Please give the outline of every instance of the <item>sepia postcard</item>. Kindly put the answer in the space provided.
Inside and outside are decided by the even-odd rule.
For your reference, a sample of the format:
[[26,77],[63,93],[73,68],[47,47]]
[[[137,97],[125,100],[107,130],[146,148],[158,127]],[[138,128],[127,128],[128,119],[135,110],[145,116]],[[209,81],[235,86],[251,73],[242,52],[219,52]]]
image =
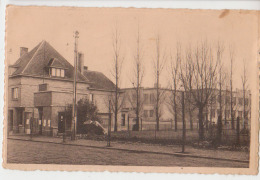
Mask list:
[[259,93],[259,78],[260,70],[259,53],[259,12],[251,10],[208,10],[129,8],[102,8],[19,6],[9,5],[6,10],[5,65],[5,76],[3,166],[8,169],[31,170],[98,171],[191,173],[213,174],[258,174]]

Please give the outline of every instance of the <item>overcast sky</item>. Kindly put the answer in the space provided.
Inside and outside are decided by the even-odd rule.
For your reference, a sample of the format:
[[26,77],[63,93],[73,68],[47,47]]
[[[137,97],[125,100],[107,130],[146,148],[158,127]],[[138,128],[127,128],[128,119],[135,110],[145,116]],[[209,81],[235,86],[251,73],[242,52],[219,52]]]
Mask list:
[[[237,10],[231,11],[205,10],[185,10],[153,9],[115,8],[117,9],[101,8],[38,7],[9,7],[7,10],[8,15],[6,29],[7,27],[7,55],[8,63],[12,64],[19,58],[19,47],[28,47],[29,51],[43,40],[47,41],[73,65],[74,49],[73,31],[79,30],[79,50],[85,54],[85,64],[91,70],[102,72],[112,80],[111,72],[113,56],[112,39],[113,28],[116,21],[121,37],[121,54],[124,58],[121,82],[121,87],[131,87],[130,78],[132,74],[133,64],[133,57],[135,49],[135,40],[138,21],[140,25],[141,41],[144,52],[145,74],[143,86],[150,87],[154,85],[153,62],[155,55],[155,36],[160,33],[162,49],[169,58],[170,51],[174,54],[177,40],[182,44],[183,50],[190,43],[192,47],[199,42],[206,39],[215,48],[218,41],[220,41],[225,45],[225,49],[223,59],[225,66],[229,66],[228,54],[230,44],[235,48],[236,55],[234,66],[235,87],[241,87],[242,60],[245,59],[247,63],[248,74],[250,81],[255,80],[257,52],[257,34],[258,26],[257,13],[254,11],[241,11]],[[164,71],[160,79],[162,86],[166,86],[169,78],[169,68],[170,60],[168,57]]]

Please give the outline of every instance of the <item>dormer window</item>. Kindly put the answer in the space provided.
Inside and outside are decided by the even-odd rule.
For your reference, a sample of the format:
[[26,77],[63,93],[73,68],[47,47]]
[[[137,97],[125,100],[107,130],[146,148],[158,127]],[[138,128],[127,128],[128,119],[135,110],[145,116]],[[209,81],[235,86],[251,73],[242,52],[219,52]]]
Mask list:
[[54,77],[64,77],[65,75],[65,70],[60,68],[50,68],[50,70],[49,74]]
[[49,75],[53,77],[65,77],[65,71],[66,67],[57,59],[56,58],[52,58],[52,60],[51,58],[47,66],[47,67],[49,70]]

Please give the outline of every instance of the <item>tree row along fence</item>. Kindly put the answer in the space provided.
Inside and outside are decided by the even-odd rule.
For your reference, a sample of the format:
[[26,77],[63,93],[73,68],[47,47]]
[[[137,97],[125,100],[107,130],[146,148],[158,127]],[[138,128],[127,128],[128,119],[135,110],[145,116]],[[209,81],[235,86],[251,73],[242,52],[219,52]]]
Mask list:
[[[182,134],[183,132],[181,127],[176,130],[170,128],[166,128],[162,126],[159,131],[156,131],[156,126],[154,125],[152,129],[150,125],[150,127],[139,131],[120,131],[111,133],[111,140],[128,141],[132,141],[148,143],[169,144],[182,144]],[[206,142],[214,147],[214,143],[217,138],[217,128],[215,127],[204,129],[204,137],[205,137],[203,141],[199,141],[199,130],[195,125],[193,130],[189,129],[186,129],[186,138],[185,143],[190,145],[197,144],[201,142]],[[237,133],[236,129],[226,129],[222,129],[220,145],[232,146],[236,145],[237,141]],[[239,142],[241,146],[249,146],[250,142],[250,134],[248,131],[240,130],[239,137]]]

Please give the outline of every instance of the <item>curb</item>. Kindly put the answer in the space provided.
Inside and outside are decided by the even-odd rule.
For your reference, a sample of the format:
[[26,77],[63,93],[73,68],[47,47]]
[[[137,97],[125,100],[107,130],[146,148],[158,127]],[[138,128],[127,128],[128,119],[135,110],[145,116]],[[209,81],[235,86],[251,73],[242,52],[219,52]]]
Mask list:
[[57,144],[74,146],[90,148],[103,149],[112,150],[116,150],[128,152],[133,153],[147,153],[151,154],[168,155],[172,155],[178,157],[183,157],[198,158],[209,159],[213,160],[228,161],[244,163],[249,163],[249,160],[239,160],[233,159],[219,158],[203,156],[192,155],[188,154],[178,153],[157,152],[141,150],[132,150],[121,148],[110,147],[104,146],[103,147],[99,146],[95,146],[78,144],[67,143],[57,142],[46,141],[36,140],[25,139],[15,138],[10,138],[10,137],[6,139],[16,140],[33,142],[37,142],[53,144]]

